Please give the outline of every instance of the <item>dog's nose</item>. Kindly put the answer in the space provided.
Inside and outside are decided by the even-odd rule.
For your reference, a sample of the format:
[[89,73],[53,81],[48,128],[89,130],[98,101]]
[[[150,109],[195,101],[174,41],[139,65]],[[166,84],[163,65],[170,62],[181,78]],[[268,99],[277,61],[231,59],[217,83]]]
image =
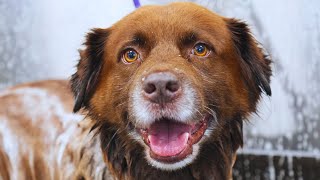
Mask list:
[[173,74],[169,72],[156,72],[158,73],[153,73],[148,75],[143,81],[143,92],[144,96],[152,102],[160,104],[165,103],[171,102],[173,100],[181,93],[181,89],[180,84],[177,77]]

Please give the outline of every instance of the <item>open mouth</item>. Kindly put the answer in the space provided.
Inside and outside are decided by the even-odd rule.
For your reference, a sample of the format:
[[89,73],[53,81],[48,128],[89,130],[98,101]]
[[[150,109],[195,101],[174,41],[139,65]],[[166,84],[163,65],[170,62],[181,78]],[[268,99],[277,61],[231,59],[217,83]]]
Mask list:
[[208,126],[208,118],[204,118],[204,119],[197,123],[188,124],[176,121],[172,119],[164,118],[156,121],[148,128],[144,129],[137,129],[139,133],[143,139],[146,145],[148,145],[150,149],[150,156],[157,161],[164,163],[172,163],[180,161],[184,159],[189,155],[192,154],[193,149],[192,146],[198,142],[199,142]]

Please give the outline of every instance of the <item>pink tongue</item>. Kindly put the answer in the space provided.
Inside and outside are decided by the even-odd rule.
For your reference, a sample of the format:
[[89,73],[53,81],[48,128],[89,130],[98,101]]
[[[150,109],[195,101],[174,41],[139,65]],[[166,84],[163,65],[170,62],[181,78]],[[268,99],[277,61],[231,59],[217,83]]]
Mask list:
[[152,151],[156,154],[160,156],[173,156],[178,154],[186,148],[188,139],[191,132],[192,126],[185,124],[171,121],[167,120],[160,120],[162,121],[158,121],[151,125],[149,132],[148,138],[150,142],[150,146]]

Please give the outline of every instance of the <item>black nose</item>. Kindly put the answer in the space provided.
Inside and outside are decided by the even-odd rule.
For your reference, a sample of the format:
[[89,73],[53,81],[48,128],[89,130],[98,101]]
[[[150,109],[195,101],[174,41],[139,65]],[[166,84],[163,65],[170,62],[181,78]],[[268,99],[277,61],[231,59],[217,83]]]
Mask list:
[[161,104],[170,102],[176,98],[181,92],[180,84],[176,76],[173,74],[169,72],[156,72],[158,73],[154,73],[147,75],[143,81],[143,93],[146,98],[155,103]]

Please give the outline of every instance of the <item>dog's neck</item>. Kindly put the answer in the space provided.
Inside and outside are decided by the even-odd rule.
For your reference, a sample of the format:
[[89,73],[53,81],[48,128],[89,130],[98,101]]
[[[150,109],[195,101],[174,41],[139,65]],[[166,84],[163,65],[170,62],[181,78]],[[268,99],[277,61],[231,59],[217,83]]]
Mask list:
[[127,136],[117,129],[111,127],[115,127],[105,124],[100,127],[100,132],[101,146],[104,156],[104,158],[108,166],[111,173],[112,174],[119,179],[232,179],[232,167],[234,163],[237,149],[242,145],[242,119],[238,118],[230,121],[223,130],[223,133],[218,140],[206,142],[203,145],[197,159],[191,164],[182,169],[173,171],[163,171],[155,168],[148,164],[145,158],[143,147],[134,142],[128,142]]

